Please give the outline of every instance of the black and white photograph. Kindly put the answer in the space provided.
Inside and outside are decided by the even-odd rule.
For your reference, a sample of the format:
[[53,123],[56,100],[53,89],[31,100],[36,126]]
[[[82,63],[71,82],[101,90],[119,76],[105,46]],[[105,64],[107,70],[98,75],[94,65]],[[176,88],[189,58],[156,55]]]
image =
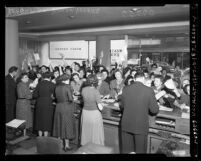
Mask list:
[[193,46],[193,26],[197,25],[191,18],[192,4],[167,4],[162,5],[104,6],[73,6],[49,7],[25,7],[5,5],[5,116],[4,120],[5,132],[5,156],[18,155],[25,155],[58,154],[62,155],[103,154],[122,154],[135,155],[142,154],[147,155],[154,154],[169,157],[197,157],[197,146],[195,138],[197,138],[197,127],[193,128],[197,123],[192,114],[195,110],[195,104],[192,91],[196,90],[192,85],[196,86],[196,80],[191,74],[193,61],[191,60],[192,54],[196,54],[196,50]]

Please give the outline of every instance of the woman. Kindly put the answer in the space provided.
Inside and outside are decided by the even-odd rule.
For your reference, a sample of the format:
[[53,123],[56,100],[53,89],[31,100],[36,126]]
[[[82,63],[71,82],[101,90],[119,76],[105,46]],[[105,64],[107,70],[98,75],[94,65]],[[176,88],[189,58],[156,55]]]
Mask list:
[[80,78],[78,73],[73,73],[72,75],[72,79],[73,79],[70,84],[71,84],[71,86],[73,90],[74,95],[78,96],[79,94],[80,96],[80,93],[83,82]]
[[30,129],[28,128],[32,127],[32,120],[31,103],[32,94],[30,90],[29,91],[28,80],[29,82],[28,74],[26,73],[22,73],[20,77],[20,81],[17,86],[17,92],[18,98],[16,106],[16,118],[22,120],[26,120],[26,129]]
[[178,100],[179,104],[184,104],[189,107],[190,107],[190,84],[186,84],[183,89],[184,93],[181,94],[181,97],[179,101]]
[[38,83],[35,90],[34,89],[33,97],[37,99],[36,101],[35,118],[35,129],[38,130],[38,135],[41,136],[42,136],[44,132],[44,136],[48,136],[48,132],[50,132],[52,131],[53,113],[54,110],[52,102],[53,100],[53,94],[55,87],[54,83],[53,83],[50,81],[51,77],[51,73],[49,72],[47,72],[43,74],[43,80]]
[[54,74],[52,81],[55,85],[57,80],[57,79],[60,75],[59,69],[58,71],[57,69],[53,71],[53,76]]
[[115,79],[110,82],[110,87],[111,91],[110,96],[113,98],[117,99],[119,95],[121,95],[123,87],[125,86],[124,84],[124,80],[122,76],[122,74],[120,70],[116,70],[114,73],[115,77]]
[[75,138],[75,118],[73,114],[74,112],[74,108],[72,92],[71,88],[69,84],[70,79],[70,75],[64,74],[58,78],[58,84],[56,87],[55,92],[55,96],[57,100],[57,102],[54,116],[53,131],[53,136],[60,138],[63,140],[64,140],[64,151],[70,150],[71,148],[69,145],[69,140]]
[[96,75],[98,80],[98,84],[97,88],[99,91],[101,95],[101,97],[104,97],[110,94],[110,91],[109,84],[104,81],[103,78],[103,74],[101,73],[97,73]]
[[81,122],[82,127],[81,128],[81,145],[84,145],[90,142],[97,144],[104,145],[104,132],[102,116],[100,111],[98,110],[102,110],[103,107],[101,103],[100,94],[98,90],[96,89],[97,83],[98,82],[97,79],[96,75],[89,75],[87,79],[87,84],[88,86],[83,88],[82,93],[81,93],[83,98],[84,106],[82,111]]
[[86,75],[85,77],[86,73],[85,75],[85,69],[84,68],[80,68],[79,72],[79,76],[80,78],[83,82],[86,81]]

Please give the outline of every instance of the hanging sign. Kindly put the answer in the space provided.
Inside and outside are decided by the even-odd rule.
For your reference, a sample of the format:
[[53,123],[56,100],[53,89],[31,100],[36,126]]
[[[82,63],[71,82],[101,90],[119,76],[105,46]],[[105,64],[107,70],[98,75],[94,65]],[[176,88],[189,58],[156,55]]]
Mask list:
[[55,59],[59,58],[62,59],[62,54],[65,58],[66,59],[87,59],[88,57],[88,45],[87,41],[57,41],[53,42],[50,42],[50,57],[51,59]]

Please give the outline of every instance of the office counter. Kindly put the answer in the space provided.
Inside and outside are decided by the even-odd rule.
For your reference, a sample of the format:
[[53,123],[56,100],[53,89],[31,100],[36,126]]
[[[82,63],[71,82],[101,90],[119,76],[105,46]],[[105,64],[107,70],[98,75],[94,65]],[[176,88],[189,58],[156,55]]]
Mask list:
[[[184,156],[189,156],[190,146],[190,125],[189,118],[183,117],[181,110],[177,109],[171,111],[159,110],[159,113],[155,116],[149,116],[149,129],[148,140],[147,153],[159,153],[162,149],[166,149],[163,147],[168,147],[169,144],[176,143],[175,148],[177,150],[183,150]],[[112,101],[103,101],[104,108],[101,112],[102,114],[104,126],[105,142],[105,146],[112,147],[114,153],[120,153],[121,135],[120,123],[122,114],[119,107],[118,107],[116,102]],[[81,120],[81,116],[82,106],[79,101],[75,100],[75,112],[74,114],[76,118],[76,138],[70,142],[79,146],[80,144]],[[164,108],[159,108],[162,109]]]

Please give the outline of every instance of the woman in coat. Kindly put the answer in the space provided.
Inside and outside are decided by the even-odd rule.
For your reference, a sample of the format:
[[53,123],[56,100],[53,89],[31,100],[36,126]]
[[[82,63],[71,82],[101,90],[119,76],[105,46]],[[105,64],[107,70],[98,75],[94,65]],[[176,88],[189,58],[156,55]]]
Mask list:
[[16,107],[16,118],[22,120],[26,120],[26,129],[32,127],[32,117],[31,106],[31,102],[32,94],[29,88],[28,81],[29,81],[28,74],[26,73],[22,73],[20,77],[20,81],[17,86],[17,93],[18,97]]
[[48,132],[51,132],[52,130],[53,115],[54,109],[52,102],[53,100],[53,95],[55,87],[55,84],[51,82],[51,73],[49,72],[47,72],[43,74],[43,80],[38,83],[35,90],[34,89],[33,97],[36,98],[36,102],[35,117],[35,129],[38,130],[38,135],[41,136],[43,135],[43,131],[44,132],[44,136],[48,136]]
[[53,136],[60,138],[64,141],[64,151],[70,150],[71,148],[69,145],[69,140],[71,140],[75,138],[75,118],[73,114],[74,112],[73,96],[71,87],[69,84],[70,75],[64,74],[58,78],[58,83],[55,90],[55,96],[57,100],[57,102],[54,116],[53,131]]

